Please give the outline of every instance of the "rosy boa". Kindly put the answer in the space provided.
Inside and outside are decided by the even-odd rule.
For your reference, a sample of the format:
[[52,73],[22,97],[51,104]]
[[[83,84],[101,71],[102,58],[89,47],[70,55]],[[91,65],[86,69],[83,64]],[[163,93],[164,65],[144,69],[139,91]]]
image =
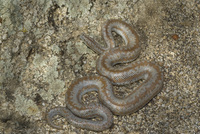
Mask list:
[[[153,63],[147,61],[137,62],[132,62],[139,56],[141,48],[140,49],[138,36],[131,26],[124,21],[118,20],[112,19],[114,20],[108,20],[102,27],[102,35],[105,41],[106,46],[102,46],[93,39],[89,37],[84,34],[81,35],[81,39],[94,51],[100,55],[97,61],[96,69],[100,76],[96,75],[92,76],[88,76],[76,79],[69,88],[66,93],[66,107],[57,107],[52,109],[47,112],[46,119],[49,125],[55,128],[62,129],[62,126],[57,125],[53,123],[53,116],[59,115],[65,117],[68,122],[74,126],[90,130],[97,131],[102,131],[109,128],[113,122],[113,114],[118,115],[123,115],[132,113],[138,110],[146,104],[156,95],[161,91],[163,82],[163,74],[160,67]],[[113,85],[123,85],[132,83],[139,80],[145,80],[127,96],[123,98],[120,98],[115,95],[113,91]],[[82,101],[82,96],[87,93],[93,91],[98,92],[99,103],[92,104],[88,105],[84,105]],[[124,40],[126,45],[122,46],[116,47],[112,32],[115,32],[121,36]],[[118,66],[115,66],[122,63],[129,63],[128,65]]]

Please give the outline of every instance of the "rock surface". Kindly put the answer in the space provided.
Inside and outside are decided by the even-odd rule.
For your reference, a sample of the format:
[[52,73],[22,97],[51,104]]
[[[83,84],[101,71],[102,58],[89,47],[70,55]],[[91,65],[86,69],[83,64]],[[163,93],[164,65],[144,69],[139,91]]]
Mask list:
[[[0,132],[7,134],[32,133],[47,133],[96,133],[94,132],[76,128],[69,124],[62,118],[58,118],[58,123],[64,124],[65,130],[56,130],[47,125],[45,121],[45,116],[46,110],[56,106],[65,106],[64,100],[66,91],[73,80],[79,77],[96,73],[96,60],[99,56],[91,50],[79,39],[79,35],[84,32],[93,37],[103,44],[104,43],[101,36],[101,25],[108,19],[121,19],[132,25],[139,35],[142,49],[141,56],[136,60],[144,60],[155,61],[163,68],[165,80],[163,90],[149,103],[139,111],[130,115],[124,116],[114,116],[114,126],[102,133],[139,133],[143,134],[150,133],[200,133],[200,45],[200,2],[195,0],[186,0],[182,2],[178,0],[161,0],[157,1],[153,0],[122,0],[114,0],[110,1],[104,0],[56,0],[52,1],[40,0],[31,1],[13,0],[0,0],[0,92]],[[116,93],[119,94],[124,90],[126,94],[127,87],[116,87]],[[95,99],[94,94],[90,94],[82,99],[86,100]],[[118,36],[117,41],[118,44],[123,43]]]

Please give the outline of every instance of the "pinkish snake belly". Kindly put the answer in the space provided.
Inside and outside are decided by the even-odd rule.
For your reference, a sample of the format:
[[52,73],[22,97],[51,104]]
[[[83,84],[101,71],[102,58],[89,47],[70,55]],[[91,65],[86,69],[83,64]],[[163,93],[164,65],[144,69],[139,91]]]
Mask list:
[[[163,79],[163,75],[160,67],[153,63],[145,61],[129,63],[128,65],[120,66],[116,66],[117,64],[130,62],[136,59],[139,55],[140,51],[139,40],[137,35],[130,25],[120,20],[109,20],[102,26],[102,34],[104,39],[106,43],[106,46],[102,46],[93,39],[85,35],[86,34],[81,35],[81,39],[85,41],[88,47],[100,55],[99,59],[98,59],[96,68],[100,76],[88,76],[76,79],[69,88],[66,93],[66,107],[57,107],[50,110],[47,114],[46,118],[49,125],[55,128],[61,128],[63,127],[53,124],[53,117],[57,115],[62,116],[66,118],[68,122],[77,127],[84,128],[89,130],[98,131],[102,131],[108,128],[112,125],[113,119],[112,114],[119,115],[123,115],[132,113],[136,111],[142,107],[150,101],[155,95],[159,93],[162,88]],[[141,85],[140,85],[124,98],[120,98],[115,95],[113,91],[113,85],[123,85],[132,83],[139,80],[144,80]],[[101,102],[97,104],[85,105],[83,104],[81,99],[83,95],[92,91],[98,92],[98,97]],[[122,46],[116,47],[113,36],[112,37],[112,32],[116,32],[118,34],[124,39],[126,46]],[[95,120],[94,118],[99,118]]]

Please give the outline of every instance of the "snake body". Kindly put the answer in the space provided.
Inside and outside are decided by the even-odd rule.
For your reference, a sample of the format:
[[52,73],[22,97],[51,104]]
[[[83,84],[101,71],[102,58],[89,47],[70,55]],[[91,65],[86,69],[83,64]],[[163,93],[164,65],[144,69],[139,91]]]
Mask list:
[[[52,120],[55,115],[60,115],[65,117],[69,122],[75,126],[95,131],[100,131],[104,130],[108,128],[112,125],[113,119],[113,114],[118,115],[123,115],[132,113],[138,110],[150,101],[155,95],[159,93],[162,88],[163,80],[163,75],[160,67],[154,63],[146,61],[136,62],[132,62],[139,56],[141,49],[139,45],[139,41],[138,36],[131,26],[125,22],[120,20],[116,20],[108,20],[102,27],[102,35],[107,46],[103,46],[90,37],[84,34],[81,35],[81,39],[85,42],[87,46],[100,55],[97,61],[96,69],[100,76],[95,75],[93,76],[88,76],[76,79],[69,88],[66,93],[66,108],[62,107],[57,107],[50,110],[47,114],[46,119],[50,126],[57,128],[61,128],[61,126],[55,125]],[[145,80],[127,96],[123,98],[120,98],[115,95],[113,91],[113,85],[124,85],[132,83],[139,80]],[[98,96],[100,103],[88,105],[84,105],[81,99],[83,95],[92,91],[98,92]],[[125,46],[116,47],[112,32],[116,32],[118,34],[123,38],[125,42]],[[130,63],[127,65],[118,66],[118,64],[122,64],[124,63]],[[95,118],[99,118],[95,120],[91,120]]]

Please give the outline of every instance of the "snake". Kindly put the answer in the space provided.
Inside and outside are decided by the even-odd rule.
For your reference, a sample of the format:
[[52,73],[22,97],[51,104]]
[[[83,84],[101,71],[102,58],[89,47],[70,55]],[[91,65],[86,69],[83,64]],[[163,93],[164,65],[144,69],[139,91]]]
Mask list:
[[[131,25],[119,19],[110,19],[105,22],[102,26],[102,36],[105,42],[105,45],[102,45],[96,41],[92,38],[83,33],[80,37],[90,49],[99,54],[96,64],[96,68],[98,75],[85,76],[74,80],[68,89],[66,93],[65,98],[66,107],[59,106],[49,110],[46,115],[46,120],[49,125],[53,127],[58,129],[62,129],[63,127],[54,123],[53,122],[53,118],[58,115],[63,117],[71,124],[76,127],[89,130],[96,131],[102,131],[107,129],[111,127],[113,123],[113,115],[125,115],[133,113],[139,110],[145,105],[154,97],[160,92],[163,86],[163,73],[161,67],[156,64],[157,63],[146,61],[134,61],[139,57],[141,50],[139,43],[139,39],[138,35],[131,26]],[[115,94],[113,86],[121,86],[130,84],[139,80],[143,80],[131,93],[124,97],[120,97]],[[82,100],[83,95],[93,91],[97,92],[99,101],[98,103],[92,103],[88,105],[84,104]],[[124,41],[125,45],[121,45],[117,46],[114,39],[113,32],[121,36]]]

